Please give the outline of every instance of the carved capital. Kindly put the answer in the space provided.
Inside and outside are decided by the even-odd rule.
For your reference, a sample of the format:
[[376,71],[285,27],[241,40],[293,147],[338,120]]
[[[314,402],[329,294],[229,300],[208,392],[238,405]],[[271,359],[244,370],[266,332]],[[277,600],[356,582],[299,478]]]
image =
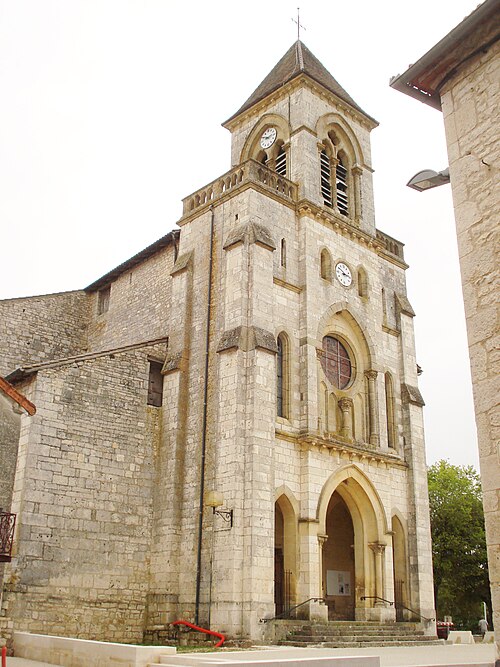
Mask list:
[[338,404],[342,412],[348,412],[352,409],[353,403],[352,399],[347,397],[343,397],[339,399]]
[[378,371],[374,370],[369,370],[365,371],[365,376],[370,380],[376,380],[378,375]]
[[323,549],[324,544],[325,544],[328,539],[328,535],[326,534],[318,534],[317,536],[320,549]]
[[372,542],[374,543],[369,543],[368,545],[373,552],[377,555],[380,555],[384,553],[386,546],[385,544],[378,542]]

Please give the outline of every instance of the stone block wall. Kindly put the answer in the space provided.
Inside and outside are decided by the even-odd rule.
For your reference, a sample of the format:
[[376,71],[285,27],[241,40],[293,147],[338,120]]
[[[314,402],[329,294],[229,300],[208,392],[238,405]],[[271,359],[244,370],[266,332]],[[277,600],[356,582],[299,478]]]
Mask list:
[[5,511],[9,511],[11,502],[13,484],[15,472],[20,428],[21,416],[12,400],[0,393],[0,458],[1,464],[0,487],[0,507]]
[[82,290],[48,295],[4,300],[0,302],[0,375],[6,375],[18,367],[32,365],[85,352],[87,345],[86,331],[88,311],[88,297]]
[[[470,359],[482,481],[489,568],[497,643],[500,647],[500,483],[500,436],[499,427],[500,363],[497,351],[500,343],[498,323],[499,225],[498,185],[500,94],[498,82],[500,45],[496,42],[493,46],[470,60],[468,66],[460,67],[442,91],[442,104],[448,150],[450,174],[455,214]],[[487,43],[493,35],[495,21],[483,25],[483,34],[474,36],[478,43]]]
[[171,306],[171,273],[174,262],[174,249],[171,244],[132,269],[121,274],[111,285],[108,311],[98,315],[99,290],[89,295],[90,322],[88,332],[89,350],[104,350],[162,337],[169,332],[169,314]]
[[165,356],[166,348],[157,346],[108,355],[39,372],[26,392],[38,407],[36,416],[24,422],[21,433],[12,508],[19,516],[15,555],[5,574],[4,612],[17,629],[76,637],[134,642],[142,641],[148,583],[154,471],[161,427],[160,408],[147,407],[148,355]]

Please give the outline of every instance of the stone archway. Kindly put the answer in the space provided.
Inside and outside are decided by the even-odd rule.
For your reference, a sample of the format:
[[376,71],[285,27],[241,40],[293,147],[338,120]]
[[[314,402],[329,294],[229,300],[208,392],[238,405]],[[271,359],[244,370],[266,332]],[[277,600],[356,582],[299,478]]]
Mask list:
[[384,597],[385,583],[385,559],[386,537],[388,531],[386,517],[379,497],[370,481],[356,466],[349,465],[333,474],[323,487],[318,507],[319,533],[323,535],[322,544],[322,588],[331,619],[360,620],[380,620],[388,615],[381,610],[387,606],[380,599]]
[[293,505],[285,494],[281,494],[275,504],[275,560],[274,591],[275,611],[278,616],[296,603],[297,561],[297,520]]
[[408,593],[408,578],[407,555],[405,532],[401,521],[395,514],[392,518],[393,565],[394,577],[394,597],[396,612],[396,620],[402,621],[408,618],[410,613],[407,607],[409,606]]

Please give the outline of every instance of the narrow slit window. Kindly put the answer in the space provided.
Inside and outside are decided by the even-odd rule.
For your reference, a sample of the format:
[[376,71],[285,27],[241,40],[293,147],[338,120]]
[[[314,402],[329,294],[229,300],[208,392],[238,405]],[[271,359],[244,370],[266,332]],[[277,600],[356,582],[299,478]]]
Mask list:
[[163,383],[162,369],[163,365],[161,362],[151,361],[149,363],[149,374],[148,395],[147,404],[153,406],[158,407],[162,407]]
[[276,372],[277,390],[277,416],[288,419],[289,417],[289,384],[290,380],[289,369],[289,346],[286,334],[282,333],[277,338]]
[[286,267],[286,241],[283,237],[283,239],[281,239],[280,254],[280,266],[282,267]]

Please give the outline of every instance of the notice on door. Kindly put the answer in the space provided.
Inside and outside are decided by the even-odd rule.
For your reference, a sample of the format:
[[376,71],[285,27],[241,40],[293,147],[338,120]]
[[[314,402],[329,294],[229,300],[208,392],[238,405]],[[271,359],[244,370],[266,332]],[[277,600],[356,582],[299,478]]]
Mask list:
[[351,591],[350,572],[348,571],[327,570],[327,596],[347,596],[351,595]]

